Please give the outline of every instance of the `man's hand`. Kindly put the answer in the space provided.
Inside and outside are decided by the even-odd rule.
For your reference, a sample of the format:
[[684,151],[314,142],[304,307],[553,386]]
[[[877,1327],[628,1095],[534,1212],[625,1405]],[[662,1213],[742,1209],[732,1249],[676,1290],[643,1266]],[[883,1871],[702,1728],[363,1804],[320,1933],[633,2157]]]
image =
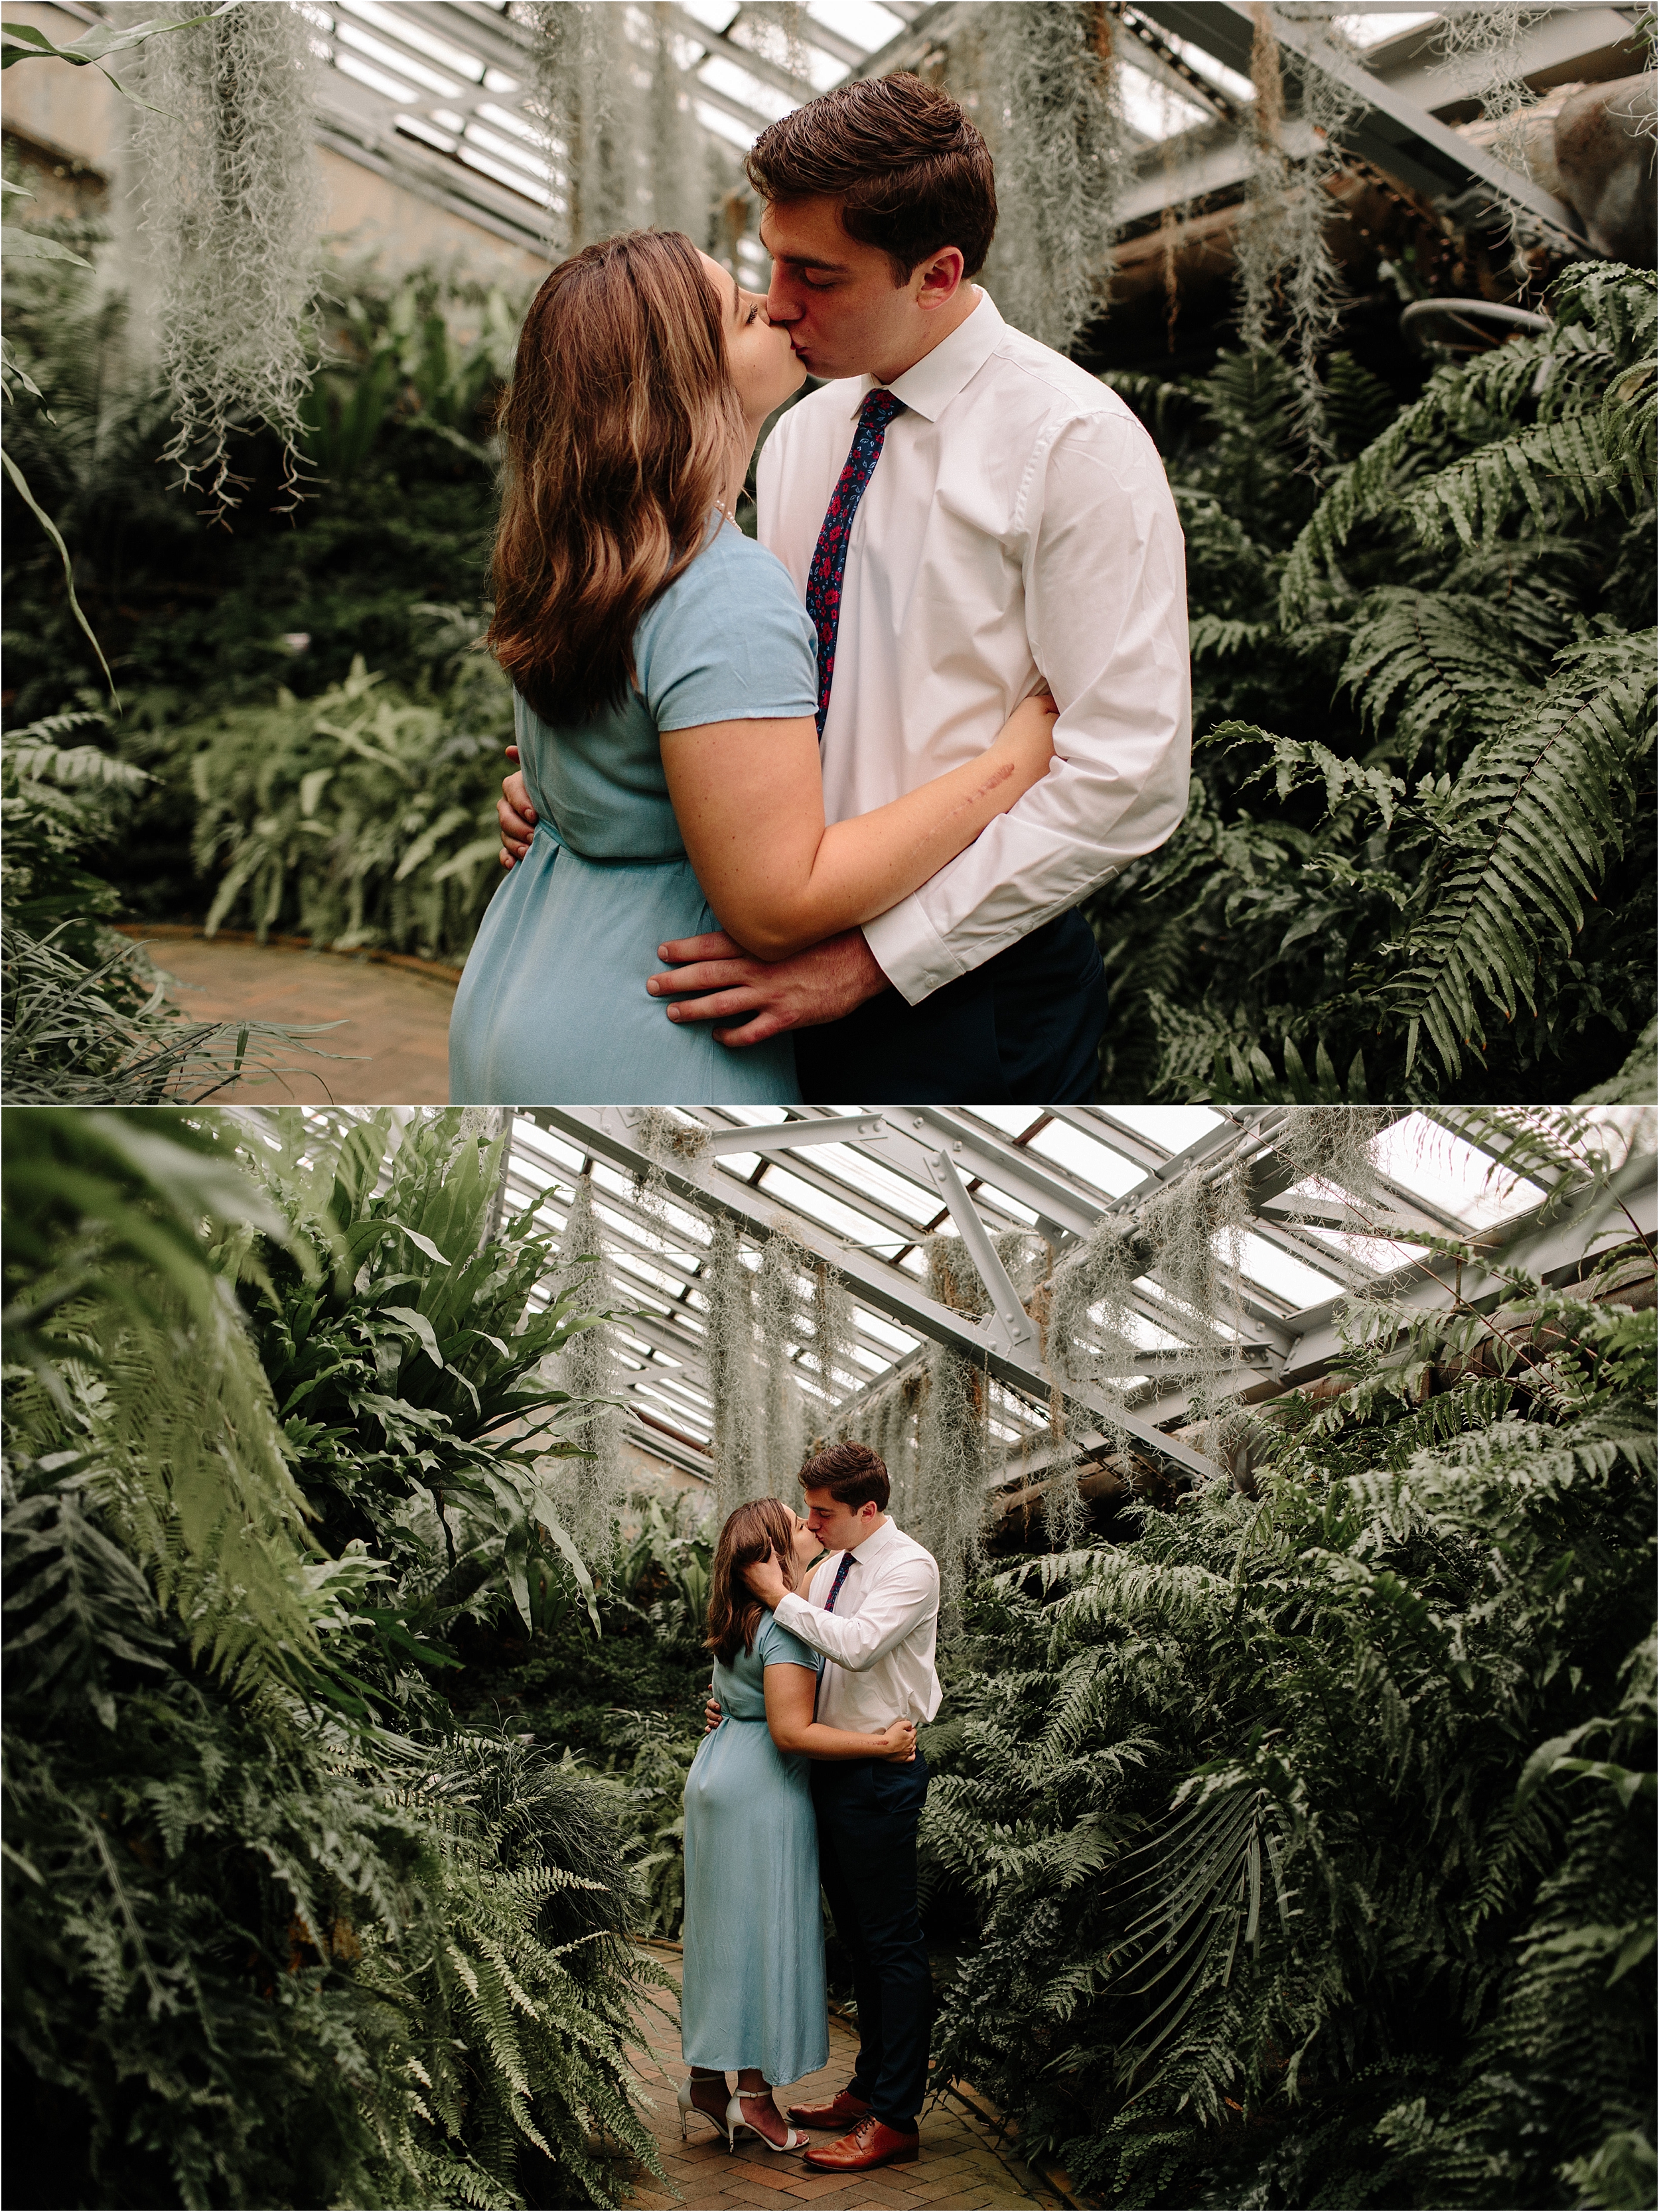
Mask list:
[[668,1008],[668,1019],[676,1022],[724,1020],[757,1010],[754,1019],[739,1027],[713,1031],[718,1042],[736,1048],[759,1043],[789,1030],[837,1020],[890,986],[860,931],[854,928],[777,963],[754,959],[721,932],[659,945],[659,957],[676,964],[672,970],[652,975],[647,989],[659,997],[698,991],[709,995]]
[[[497,814],[502,841],[499,863],[506,869],[526,857],[538,817],[531,803],[523,775],[517,768],[502,781],[502,795],[497,803]],[[520,759],[520,750],[515,744],[506,747],[507,757],[516,763]]]
[[769,1553],[765,1558],[751,1564],[744,1570],[744,1578],[750,1592],[773,1612],[790,1587],[775,1555]]
[[719,1726],[723,1717],[721,1708],[713,1694],[712,1690],[705,1705],[705,1734],[711,1733]]

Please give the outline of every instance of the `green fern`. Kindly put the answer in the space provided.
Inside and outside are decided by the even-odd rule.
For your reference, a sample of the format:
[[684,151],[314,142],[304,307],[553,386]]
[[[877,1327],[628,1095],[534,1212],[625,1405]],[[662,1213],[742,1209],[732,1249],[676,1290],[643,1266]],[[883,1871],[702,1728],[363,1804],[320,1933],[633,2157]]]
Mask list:
[[[1281,1400],[1254,1503],[1220,1483],[1165,1512],[1135,1510],[1133,1540],[1019,1564],[974,1593],[975,1656],[927,1749],[935,1773],[923,1837],[930,1908],[960,1962],[945,1999],[935,2062],[974,2079],[1018,2125],[1027,2154],[1048,2149],[1095,2201],[1146,2205],[1283,2203],[1474,2207],[1583,2201],[1640,2172],[1653,2136],[1651,2064],[1652,1650],[1650,1559],[1654,1473],[1653,1312],[1620,1304],[1613,1274],[1592,1294],[1566,1295],[1518,1276],[1496,1313],[1440,1315],[1360,1302],[1349,1395],[1317,1409]],[[1561,1161],[1615,1183],[1625,1165],[1589,1155],[1595,1122],[1568,1115],[1553,1135]],[[1542,1170],[1551,1132],[1509,1127],[1516,1159]],[[1091,1882],[1068,1878],[1106,1844],[1105,1867]],[[1645,1243],[1628,1246],[1628,1267],[1652,1279]],[[1482,1140],[1499,1143],[1507,1121],[1492,1112]]]
[[1610,858],[1624,850],[1638,760],[1651,742],[1654,633],[1597,641],[1564,654],[1560,671],[1504,732],[1476,751],[1438,822],[1447,853],[1420,915],[1407,915],[1381,985],[1394,1012],[1406,1024],[1407,1073],[1425,1036],[1450,1075],[1459,1073],[1462,1053],[1483,1042],[1480,1001],[1494,1003],[1511,1019],[1520,998],[1530,1004],[1541,949],[1553,937],[1569,951]]
[[[1552,526],[1556,501],[1591,514],[1607,499],[1627,511],[1653,491],[1655,435],[1646,367],[1654,352],[1655,279],[1652,273],[1592,262],[1567,270],[1551,290],[1555,327],[1538,337],[1513,342],[1470,366],[1439,369],[1424,395],[1334,481],[1292,550],[1281,581],[1280,617],[1287,623],[1305,619],[1324,579],[1342,588],[1338,557],[1358,523],[1404,496],[1405,514],[1421,538],[1436,544],[1449,522],[1465,544],[1492,536],[1522,503],[1541,528]],[[1423,482],[1412,482],[1434,440],[1447,435],[1475,447]],[[1522,413],[1535,403],[1538,420],[1527,424]]]

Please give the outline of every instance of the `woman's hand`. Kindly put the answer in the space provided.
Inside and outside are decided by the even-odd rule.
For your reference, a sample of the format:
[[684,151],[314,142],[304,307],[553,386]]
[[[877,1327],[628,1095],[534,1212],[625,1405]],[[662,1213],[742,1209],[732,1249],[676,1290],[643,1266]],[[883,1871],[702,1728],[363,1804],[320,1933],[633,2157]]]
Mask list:
[[1053,732],[1059,710],[1052,696],[1044,689],[1023,699],[1004,725],[990,750],[1010,757],[1016,766],[1022,792],[1042,779],[1054,755]]
[[890,1763],[908,1763],[915,1760],[916,1744],[916,1729],[908,1719],[902,1718],[890,1723],[886,1729],[875,1734],[874,1741],[880,1747],[876,1756]]

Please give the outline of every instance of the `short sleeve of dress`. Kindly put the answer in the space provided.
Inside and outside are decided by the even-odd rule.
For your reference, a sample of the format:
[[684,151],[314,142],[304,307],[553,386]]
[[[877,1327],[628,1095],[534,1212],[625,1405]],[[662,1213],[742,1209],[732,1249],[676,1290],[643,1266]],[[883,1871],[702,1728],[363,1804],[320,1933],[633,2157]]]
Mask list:
[[637,682],[659,732],[677,731],[725,720],[803,718],[817,714],[816,632],[777,557],[727,523],[640,621],[634,640]]
[[756,1649],[762,1665],[797,1665],[820,1673],[824,1663],[823,1658],[779,1622],[774,1615],[767,1617],[757,1637]]

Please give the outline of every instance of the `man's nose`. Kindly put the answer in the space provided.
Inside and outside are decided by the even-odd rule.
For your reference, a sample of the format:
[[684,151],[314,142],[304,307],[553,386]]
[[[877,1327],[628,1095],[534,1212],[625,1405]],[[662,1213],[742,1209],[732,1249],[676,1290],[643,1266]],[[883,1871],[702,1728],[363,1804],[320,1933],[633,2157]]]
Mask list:
[[775,264],[766,300],[766,311],[769,321],[775,325],[787,325],[799,319],[802,311],[798,302],[792,299],[785,288],[781,273]]

